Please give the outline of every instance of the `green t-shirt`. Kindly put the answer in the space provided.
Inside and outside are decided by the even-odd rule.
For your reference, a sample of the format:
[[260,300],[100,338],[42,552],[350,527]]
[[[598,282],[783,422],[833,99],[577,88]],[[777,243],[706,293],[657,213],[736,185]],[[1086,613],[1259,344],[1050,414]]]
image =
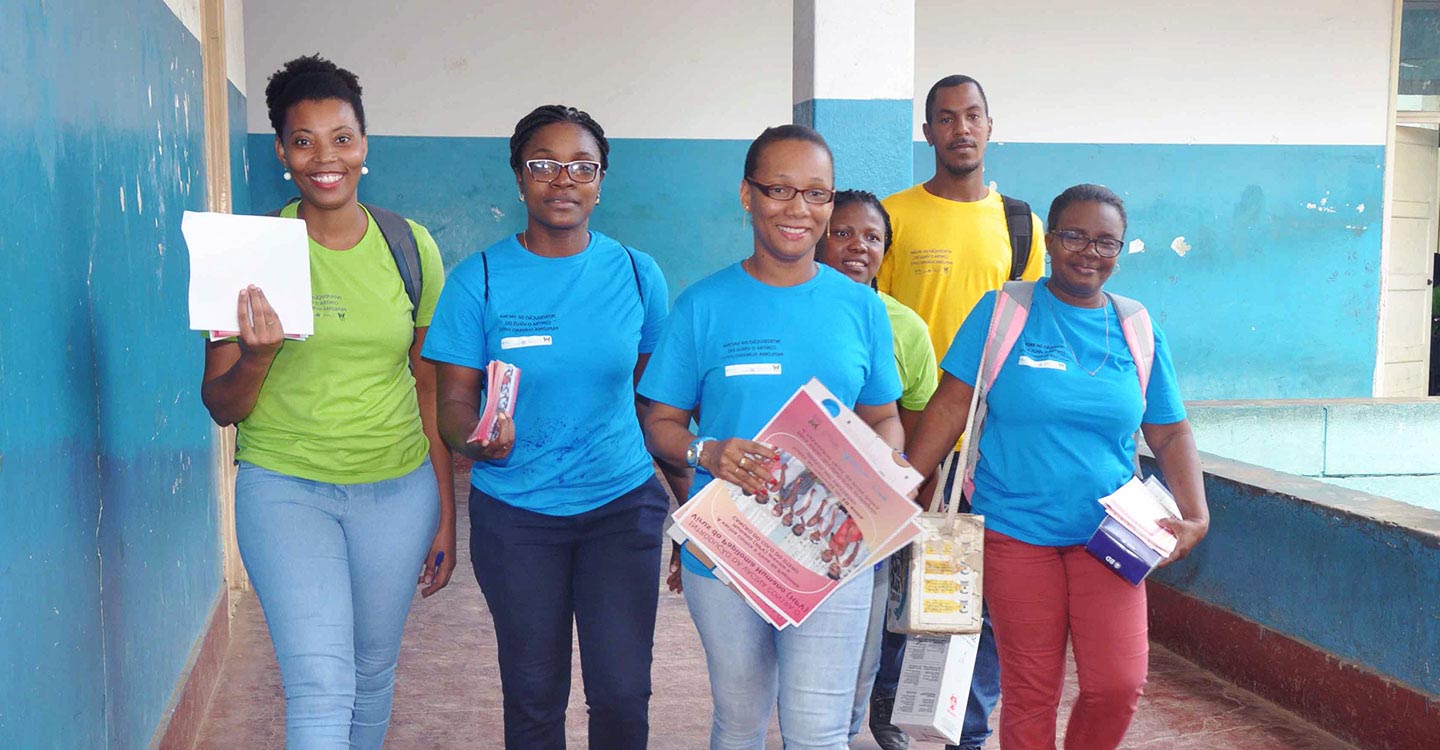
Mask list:
[[914,311],[889,295],[882,292],[880,296],[884,302],[892,330],[895,359],[902,387],[902,394],[898,402],[899,407],[914,411],[922,411],[938,386],[938,371],[935,351],[931,342],[928,328],[922,318]]
[[[280,473],[317,481],[341,484],[367,483],[399,477],[420,467],[430,446],[422,430],[414,377],[409,368],[408,354],[416,328],[428,328],[443,284],[444,269],[436,243],[425,228],[411,221],[420,255],[423,284],[418,312],[412,324],[411,307],[393,258],[373,217],[361,241],[350,250],[333,251],[311,240],[309,245],[315,333],[304,341],[286,341],[272,364],[249,416],[239,423],[236,458]],[[297,206],[291,204],[280,215],[294,219]]]

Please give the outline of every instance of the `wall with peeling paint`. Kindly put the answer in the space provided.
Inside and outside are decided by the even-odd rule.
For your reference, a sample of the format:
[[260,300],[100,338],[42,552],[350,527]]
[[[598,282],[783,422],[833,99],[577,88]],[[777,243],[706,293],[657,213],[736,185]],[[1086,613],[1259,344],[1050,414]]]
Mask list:
[[[1186,399],[1369,397],[1376,358],[1384,146],[1312,146],[994,143],[987,151],[986,178],[1001,191],[1029,201],[1043,220],[1053,197],[1070,185],[1088,181],[1108,185],[1125,199],[1129,221],[1126,239],[1141,240],[1123,253],[1107,288],[1143,301],[1168,334]],[[933,151],[922,142],[915,145],[916,182],[933,176]]]
[[1167,328],[1187,399],[1370,397],[1377,355],[1384,175],[1393,4],[1388,0],[1317,0],[1258,3],[1242,0],[1171,4],[1102,0],[1057,5],[1043,0],[1019,0],[985,9],[939,0],[916,0],[915,180],[933,176],[934,160],[920,133],[925,95],[933,82],[951,73],[971,74],[985,85],[994,123],[985,178],[1004,192],[1029,201],[1043,219],[1055,194],[1080,181],[1106,184],[1126,199],[1134,240],[1109,285],[1146,303]]
[[[1133,244],[1112,284],[1149,304],[1171,334],[1187,398],[1367,397],[1372,391],[1377,344],[1391,4],[1382,0],[1258,3],[1242,0],[1183,5],[1101,0],[1059,6],[1039,0],[1020,0],[979,13],[964,3],[916,0],[916,140],[925,92],[944,73],[969,72],[985,82],[996,122],[986,177],[1045,213],[1052,196],[1077,181],[1104,182],[1128,198]],[[595,226],[657,256],[674,291],[747,253],[750,241],[735,196],[745,144],[765,125],[790,121],[791,17],[785,5],[749,0],[737,6],[666,6],[623,0],[576,12],[547,14],[548,4],[499,8],[440,2],[402,12],[376,0],[362,0],[353,32],[328,37],[322,52],[361,75],[371,127],[370,166],[361,194],[428,224],[450,264],[521,227],[504,143],[516,118],[538,103],[561,101],[588,108],[606,127],[616,149]],[[315,49],[309,30],[322,9],[293,7],[276,0],[249,0],[246,9],[249,86],[256,92],[284,59]],[[264,111],[250,111],[254,209],[268,210],[292,195],[272,158]],[[934,159],[922,140],[915,145],[913,180],[929,178]],[[565,46],[565,55],[534,55],[539,39]],[[484,66],[469,52],[486,50]]]
[[7,10],[0,40],[0,203],[8,207],[0,238],[6,270],[0,280],[0,468],[0,675],[0,748],[135,748],[149,742],[221,589],[209,424],[199,399],[201,341],[186,328],[187,263],[179,230],[180,211],[204,208],[200,43],[177,14],[199,6],[193,1],[119,0],[76,7],[27,2]]

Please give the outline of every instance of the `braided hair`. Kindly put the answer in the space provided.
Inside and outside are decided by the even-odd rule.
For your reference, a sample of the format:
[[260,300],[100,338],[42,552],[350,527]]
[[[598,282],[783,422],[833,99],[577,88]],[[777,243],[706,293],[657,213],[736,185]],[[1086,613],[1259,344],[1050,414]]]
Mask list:
[[602,170],[608,170],[609,143],[605,136],[603,128],[585,111],[562,105],[543,105],[533,110],[518,121],[509,142],[510,148],[510,164],[512,171],[519,173],[523,164],[522,156],[529,141],[537,131],[546,126],[558,123],[573,123],[583,128],[593,136],[599,147],[599,159]]

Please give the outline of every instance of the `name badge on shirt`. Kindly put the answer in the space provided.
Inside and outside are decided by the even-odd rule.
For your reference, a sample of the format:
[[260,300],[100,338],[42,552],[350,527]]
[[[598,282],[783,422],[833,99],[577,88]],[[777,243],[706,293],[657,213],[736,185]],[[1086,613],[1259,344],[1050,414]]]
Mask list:
[[1068,370],[1065,362],[1053,360],[1037,360],[1025,355],[1021,355],[1017,361],[1018,365],[1029,367],[1043,369],[1049,369],[1063,371]]
[[549,335],[534,335],[530,336],[505,337],[500,340],[502,350],[541,346],[550,346],[553,338]]
[[751,375],[781,375],[781,363],[757,363],[755,364],[745,364],[727,365],[725,368],[725,376],[729,377]]

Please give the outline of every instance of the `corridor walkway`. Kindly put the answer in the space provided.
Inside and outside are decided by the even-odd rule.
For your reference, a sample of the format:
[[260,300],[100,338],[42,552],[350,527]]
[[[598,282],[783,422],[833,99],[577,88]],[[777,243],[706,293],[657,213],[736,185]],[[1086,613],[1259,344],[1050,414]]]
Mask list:
[[[394,713],[386,747],[390,750],[499,750],[502,745],[502,707],[493,628],[469,564],[465,474],[457,472],[457,494],[460,499],[459,564],[450,586],[429,600],[416,600],[408,624],[398,672]],[[1152,647],[1150,682],[1124,748],[1173,750],[1354,750],[1348,745],[1254,695],[1223,682],[1162,648]],[[284,750],[284,703],[278,672],[260,608],[252,593],[244,595],[238,605],[220,685],[203,728],[198,750]],[[710,703],[703,652],[682,598],[662,589],[656,636],[650,746],[653,750],[699,750],[708,746]],[[585,748],[585,708],[577,653],[568,722],[569,747]],[[875,750],[867,732],[855,740],[853,750]],[[1075,688],[1072,664],[1064,701],[1073,701]],[[780,748],[779,731],[772,725],[768,747]],[[914,743],[916,750],[941,747]],[[993,736],[987,748],[999,747]]]

